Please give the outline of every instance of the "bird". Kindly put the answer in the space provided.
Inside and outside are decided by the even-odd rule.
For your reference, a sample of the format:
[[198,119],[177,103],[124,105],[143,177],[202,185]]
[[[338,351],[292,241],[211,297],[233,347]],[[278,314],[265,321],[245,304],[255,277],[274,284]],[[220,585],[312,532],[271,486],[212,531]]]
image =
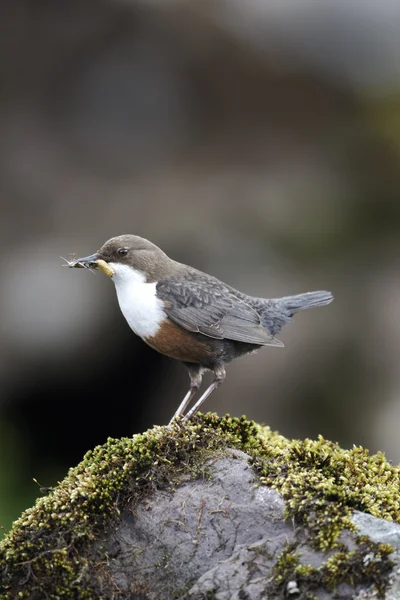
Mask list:
[[[197,413],[204,402],[224,381],[226,376],[226,366],[234,360],[263,346],[283,347],[283,343],[276,338],[282,327],[291,321],[294,314],[305,309],[326,305],[332,302],[334,296],[328,291],[315,291],[277,298],[258,298],[241,292],[216,278],[193,267],[175,261],[149,240],[132,234],[126,234],[108,239],[95,254],[66,261],[70,268],[100,269],[114,281],[120,309],[133,332],[156,351],[181,362],[187,367],[191,386],[172,418],[170,424],[177,418],[190,419]],[[213,372],[213,381],[191,408],[186,410],[198,395],[205,371]]]

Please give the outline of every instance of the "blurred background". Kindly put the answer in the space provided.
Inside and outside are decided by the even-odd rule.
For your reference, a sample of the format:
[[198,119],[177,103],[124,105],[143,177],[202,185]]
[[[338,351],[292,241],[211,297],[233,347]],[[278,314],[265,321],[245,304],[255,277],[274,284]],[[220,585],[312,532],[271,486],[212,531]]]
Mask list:
[[205,409],[256,419],[290,437],[325,436],[347,447],[357,444],[384,451],[393,462],[400,462],[400,262],[400,3],[389,0],[245,0],[118,0],[2,0],[0,9],[0,524],[6,528],[41,493],[38,485],[53,486],[89,449],[111,437],[125,436],[167,422],[188,388],[187,372],[180,364],[158,355],[132,334],[119,311],[112,282],[101,274],[63,269],[61,256],[93,253],[108,237],[132,232],[152,240],[174,258],[200,268],[253,295],[271,297],[319,289],[333,290],[336,300],[331,306],[299,314],[280,336],[286,348],[266,348],[234,363],[224,384],[205,405]]

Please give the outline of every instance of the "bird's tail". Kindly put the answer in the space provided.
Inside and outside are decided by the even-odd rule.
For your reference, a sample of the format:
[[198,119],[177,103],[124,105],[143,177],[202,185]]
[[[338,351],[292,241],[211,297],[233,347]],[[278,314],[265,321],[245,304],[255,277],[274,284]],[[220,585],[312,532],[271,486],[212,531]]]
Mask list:
[[316,291],[314,292],[309,292],[292,296],[283,297],[274,300],[277,306],[281,307],[289,316],[293,316],[296,312],[314,307],[327,305],[333,301],[333,294],[327,291]]
[[315,307],[326,305],[333,301],[333,295],[327,291],[316,291],[290,296],[266,300],[262,302],[260,313],[262,320],[263,326],[267,328],[271,335],[275,336],[286,323],[290,322],[294,314],[299,311]]

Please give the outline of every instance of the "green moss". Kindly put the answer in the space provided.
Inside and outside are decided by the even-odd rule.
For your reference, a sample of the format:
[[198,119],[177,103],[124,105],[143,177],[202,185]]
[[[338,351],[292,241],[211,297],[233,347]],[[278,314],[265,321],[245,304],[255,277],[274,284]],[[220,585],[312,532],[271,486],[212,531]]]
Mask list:
[[300,557],[295,553],[296,545],[294,544],[289,544],[278,557],[272,571],[272,577],[275,588],[279,588],[283,584],[288,582],[293,576],[296,573],[300,563]]
[[349,552],[338,552],[325,563],[321,569],[321,580],[328,590],[333,590],[341,583],[346,583],[352,586],[363,583],[364,584],[374,585],[377,590],[379,597],[383,598],[387,583],[387,578],[393,566],[393,562],[388,558],[394,549],[386,544],[375,543],[365,536],[361,536],[357,538],[357,549]]
[[340,585],[345,584],[355,588],[359,585],[375,587],[379,598],[384,598],[388,580],[393,564],[389,557],[393,550],[390,546],[373,542],[366,535],[356,538],[357,546],[356,550],[337,552],[332,556],[319,568],[301,564],[300,558],[296,552],[296,545],[292,544],[285,549],[278,558],[273,568],[271,580],[267,593],[273,596],[284,596],[290,584],[295,585],[303,598],[313,598],[313,592],[322,589],[332,592]]
[[261,452],[254,462],[263,483],[276,489],[286,501],[286,516],[296,518],[297,523],[304,525],[307,529],[314,546],[321,549],[334,547],[341,531],[345,528],[356,530],[350,519],[353,510],[357,509],[385,519],[400,522],[400,500],[398,492],[400,469],[389,464],[382,453],[370,456],[368,450],[356,446],[351,450],[344,450],[336,444],[325,440],[320,436],[318,440],[290,441],[279,438],[269,448],[267,431],[266,452]]
[[14,523],[12,529],[0,545],[0,598],[8,600],[15,597],[28,598],[35,594],[39,597],[56,598],[69,598],[75,594],[82,600],[99,597],[99,585],[104,592],[112,588],[112,582],[108,582],[105,557],[99,555],[98,563],[88,562],[85,555],[92,544],[118,516],[128,498],[138,500],[158,488],[172,488],[188,477],[195,478],[207,476],[204,458],[229,445],[246,448],[256,433],[255,426],[244,419],[223,419],[219,428],[219,419],[210,418],[206,420],[197,419],[188,425],[176,424],[172,427],[156,427],[143,434],[119,440],[109,439],[106,444],[88,452],[78,466],[70,470],[65,479],[46,496],[41,498]]
[[[87,559],[91,547],[117,519],[128,500],[137,502],[157,488],[172,488],[184,480],[207,476],[206,458],[230,446],[248,452],[263,484],[271,486],[281,493],[286,502],[287,515],[307,528],[310,543],[322,549],[333,547],[337,542],[340,531],[344,528],[353,528],[349,517],[354,508],[388,519],[400,520],[398,495],[399,469],[390,465],[382,454],[371,456],[362,447],[346,451],[320,437],[317,441],[290,441],[264,427],[242,418],[221,417],[200,415],[188,424],[176,423],[171,427],[156,427],[143,434],[119,440],[109,439],[107,443],[87,453],[80,464],[69,471],[65,479],[47,495],[37,500],[35,506],[22,514],[0,545],[0,599],[7,600],[18,598],[76,598],[85,599],[115,597],[115,588],[109,579],[106,554],[98,549],[98,560]],[[352,564],[353,557],[347,555],[336,560]],[[305,568],[294,560],[291,569]],[[298,571],[297,576],[307,577],[312,574]],[[282,563],[290,562],[290,551]],[[330,573],[337,564],[333,562],[329,564]]]

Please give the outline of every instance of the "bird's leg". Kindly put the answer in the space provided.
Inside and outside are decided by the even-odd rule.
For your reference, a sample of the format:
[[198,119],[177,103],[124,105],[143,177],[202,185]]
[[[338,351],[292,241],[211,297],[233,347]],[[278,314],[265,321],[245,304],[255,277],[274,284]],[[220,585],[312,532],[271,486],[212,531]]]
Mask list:
[[221,365],[214,369],[215,377],[213,382],[207,389],[195,404],[188,412],[185,416],[185,420],[188,420],[198,412],[200,407],[203,403],[211,394],[216,389],[224,382],[226,375],[225,368]]
[[201,386],[204,369],[200,365],[190,364],[186,364],[189,372],[190,382],[190,388],[171,420],[170,423],[177,417],[183,414],[186,408],[193,399],[197,393]]

